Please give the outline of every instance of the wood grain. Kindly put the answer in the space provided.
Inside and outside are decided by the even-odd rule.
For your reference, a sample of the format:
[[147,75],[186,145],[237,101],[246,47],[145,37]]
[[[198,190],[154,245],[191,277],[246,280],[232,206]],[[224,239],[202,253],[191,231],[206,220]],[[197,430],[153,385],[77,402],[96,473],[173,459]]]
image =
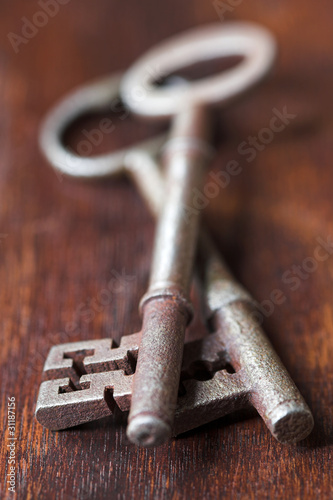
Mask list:
[[[120,415],[67,432],[52,433],[42,428],[33,417],[44,358],[52,345],[63,341],[125,335],[141,328],[137,305],[148,281],[154,224],[134,188],[124,179],[98,183],[81,183],[56,176],[41,157],[37,144],[38,123],[55,99],[88,79],[127,67],[141,52],[160,40],[187,28],[209,22],[220,22],[212,1],[134,2],[72,0],[59,7],[59,12],[15,53],[7,33],[21,34],[23,16],[31,20],[40,7],[37,2],[1,1],[0,100],[0,168],[1,224],[0,228],[1,394],[1,418],[3,431],[1,467],[1,498],[113,499],[320,498],[332,498],[333,315],[332,310],[333,254],[315,264],[317,269],[307,272],[319,240],[333,237],[332,191],[333,179],[331,138],[333,126],[332,3],[326,0],[317,5],[307,0],[291,2],[244,1],[226,13],[226,19],[247,19],[263,23],[275,33],[281,50],[273,77],[248,99],[221,113],[217,157],[212,168],[217,173],[229,160],[238,160],[242,171],[207,204],[207,219],[221,249],[239,279],[268,310],[271,291],[279,288],[286,299],[272,309],[263,322],[266,332],[314,413],[315,428],[310,438],[296,446],[284,447],[273,439],[258,417],[247,420],[221,419],[154,450],[139,450],[127,442],[124,423]],[[239,154],[239,145],[268,126],[275,109],[282,111],[284,107],[296,117],[249,161],[249,154]],[[16,494],[8,493],[4,478],[7,470],[7,398],[14,396],[17,403]],[[102,149],[130,143],[138,134],[147,135],[153,129],[125,119],[103,143]],[[123,284],[107,305],[101,306],[99,293],[118,272]],[[98,308],[88,322],[76,314],[81,302]],[[303,277],[293,287],[288,280],[300,271]],[[98,118],[85,120],[85,128],[98,125]],[[198,321],[192,326],[191,336],[200,335]],[[79,128],[70,140],[78,140],[82,135]]]

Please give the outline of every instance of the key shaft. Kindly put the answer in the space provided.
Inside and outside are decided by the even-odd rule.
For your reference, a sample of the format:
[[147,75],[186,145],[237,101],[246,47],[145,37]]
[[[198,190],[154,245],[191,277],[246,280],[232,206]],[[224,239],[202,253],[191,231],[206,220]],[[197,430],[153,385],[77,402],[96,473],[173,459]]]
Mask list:
[[[296,442],[304,438],[312,431],[313,419],[311,412],[290,376],[265,335],[257,320],[256,300],[235,280],[208,234],[200,227],[197,260],[197,275],[204,307],[204,316],[215,336],[221,340],[233,366],[240,373],[239,390],[243,385],[248,391],[249,401],[256,409],[275,438],[282,443]],[[141,157],[132,157],[127,169],[153,214],[157,217],[162,205],[164,186],[163,178],[158,171],[158,166],[148,154],[142,153]],[[213,415],[220,416],[224,414],[215,400],[212,410],[200,413],[200,417],[191,413],[194,427],[198,425],[211,420]],[[189,422],[184,422],[185,417],[182,412],[182,419],[176,418],[176,434],[190,428]],[[198,409],[200,404],[200,392],[196,387],[196,398],[191,392],[191,402],[195,401]],[[222,397],[224,388],[220,387],[215,395],[224,408],[224,401]],[[143,177],[152,179],[150,184],[141,182]]]
[[189,297],[189,293],[199,227],[199,213],[186,217],[186,207],[193,205],[193,189],[200,186],[210,150],[205,141],[209,133],[208,118],[208,111],[200,107],[190,109],[179,114],[174,120],[171,137],[165,147],[164,160],[166,171],[166,189],[163,208],[158,223],[153,254],[153,261],[149,288],[141,302],[141,309],[143,316],[142,337],[133,387],[133,393],[127,435],[131,441],[143,446],[155,446],[165,441],[171,434],[177,399],[184,342],[185,330],[192,316],[192,308]]

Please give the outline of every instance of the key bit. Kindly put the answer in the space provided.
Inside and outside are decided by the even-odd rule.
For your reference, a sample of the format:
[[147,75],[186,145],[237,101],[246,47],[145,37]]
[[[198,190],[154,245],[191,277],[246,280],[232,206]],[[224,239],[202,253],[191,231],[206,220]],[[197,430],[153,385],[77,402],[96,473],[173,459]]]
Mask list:
[[[133,374],[126,375],[124,371],[115,367],[121,359],[123,366],[131,367],[131,359],[135,359],[139,346],[141,333],[123,337],[120,347],[112,347],[110,339],[63,344],[53,347],[45,364],[44,371],[45,378],[50,378],[41,384],[36,410],[36,419],[43,425],[53,430],[60,430],[99,419],[112,414],[116,404],[121,411],[128,411],[130,407],[132,390]],[[246,406],[247,398],[246,386],[238,374],[229,374],[224,368],[228,363],[228,357],[218,333],[210,335],[203,339],[187,343],[184,349],[184,357],[181,376],[182,386],[178,400],[173,436],[179,434],[215,419],[237,408]],[[213,379],[201,381],[195,379],[202,376],[203,369]],[[104,371],[105,366],[114,368]],[[81,367],[77,369],[77,359]]]
[[[130,371],[132,360],[136,358],[140,342],[141,333],[123,337],[119,347],[113,346],[110,339],[62,344],[52,348],[46,361],[43,375],[48,379],[41,384],[36,410],[36,419],[43,425],[53,430],[60,430],[99,419],[112,414],[116,404],[121,411],[129,411],[131,401],[133,374],[125,374],[124,369],[117,369],[119,362]],[[230,397],[244,392],[243,385],[236,375],[232,379],[221,371],[227,363],[226,354],[218,336],[209,335],[205,339],[189,343],[185,345],[182,369],[182,390],[178,400],[176,422],[173,431],[174,435],[191,429],[214,418],[213,413],[207,420],[202,416],[207,414],[207,403],[216,407],[216,402],[229,401]],[[201,373],[203,366],[214,379],[203,384],[196,380],[197,372]],[[212,398],[212,390],[216,395]],[[218,370],[220,375],[214,375]]]
[[[206,236],[200,243],[200,254],[206,258],[205,274],[201,278],[205,292],[206,314],[213,331],[203,339],[185,344],[181,374],[181,383],[176,407],[172,434],[177,435],[212,421],[236,410],[255,407],[274,437],[282,443],[296,442],[306,437],[312,430],[313,419],[309,409],[254,317],[255,305],[253,299],[232,277]],[[112,414],[116,404],[121,411],[129,411],[131,402],[133,377],[141,336],[141,332],[121,338],[120,346],[113,345],[110,339],[71,343],[52,347],[44,367],[45,377],[52,378],[41,384],[36,411],[36,418],[43,425],[53,430],[58,430],[95,420]],[[203,369],[209,375],[208,380],[201,380]],[[227,372],[230,365],[236,373]]]
[[241,374],[242,379],[248,388],[249,401],[256,409],[275,438],[284,443],[299,441],[307,436],[313,428],[313,418],[310,410],[261,328],[257,320],[257,314],[256,303],[249,293],[234,279],[223,260],[219,255],[208,235],[200,239],[199,255],[205,260],[204,273],[201,277],[201,281],[206,309],[205,315],[212,330],[220,333],[225,348],[230,358],[230,362],[237,373]]

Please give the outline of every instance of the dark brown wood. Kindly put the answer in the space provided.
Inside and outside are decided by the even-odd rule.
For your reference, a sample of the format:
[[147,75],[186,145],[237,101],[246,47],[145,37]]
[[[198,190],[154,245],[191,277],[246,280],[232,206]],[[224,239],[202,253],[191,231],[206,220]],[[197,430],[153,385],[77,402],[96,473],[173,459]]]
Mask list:
[[[332,285],[333,257],[323,249],[315,253],[320,241],[333,237],[332,189],[333,184],[332,117],[332,2],[255,2],[219,2],[227,6],[226,19],[248,19],[262,23],[276,34],[281,52],[273,77],[249,97],[221,114],[217,157],[212,168],[216,174],[231,160],[239,162],[240,174],[231,176],[229,184],[210,199],[206,211],[211,229],[234,272],[266,309],[264,328],[313,412],[316,426],[311,436],[299,445],[285,447],[273,439],[258,416],[248,420],[225,418],[183,436],[155,450],[138,449],[128,443],[120,416],[58,434],[43,429],[35,420],[33,414],[45,356],[52,345],[65,341],[123,335],[140,330],[140,319],[136,306],[148,283],[154,223],[133,187],[124,178],[101,183],[84,183],[56,176],[40,155],[37,145],[38,124],[51,104],[78,83],[126,67],[149,46],[174,33],[207,22],[220,22],[213,1],[134,2],[71,0],[58,11],[27,43],[21,43],[16,54],[6,33],[21,34],[23,24],[42,9],[37,2],[1,2],[0,161],[1,224],[0,228],[1,394],[1,419],[4,431],[1,450],[1,498],[12,498],[5,485],[8,444],[7,397],[16,397],[16,498],[41,499],[168,498],[331,498],[331,491],[333,343]],[[284,107],[296,117],[265,146],[260,140],[256,155],[237,149],[250,136],[270,137],[266,130],[276,110],[282,112]],[[128,119],[116,122],[116,130],[104,139],[100,149],[127,143],[149,132],[153,128]],[[101,305],[101,291],[120,274],[123,278],[107,305]],[[98,126],[99,118],[88,119],[72,133],[72,144],[84,138],[80,131]],[[193,337],[203,334],[197,320],[190,331]],[[92,313],[79,314],[79,307],[83,302]]]

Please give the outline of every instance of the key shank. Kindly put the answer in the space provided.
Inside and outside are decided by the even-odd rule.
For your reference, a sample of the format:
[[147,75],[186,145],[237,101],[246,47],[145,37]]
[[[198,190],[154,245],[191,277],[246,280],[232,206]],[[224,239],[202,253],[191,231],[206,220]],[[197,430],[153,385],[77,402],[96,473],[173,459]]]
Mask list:
[[210,156],[210,149],[205,140],[208,134],[208,111],[201,108],[194,108],[182,113],[174,119],[172,135],[165,148],[163,158],[165,166],[166,186],[164,204],[159,218],[154,247],[152,268],[149,288],[141,302],[141,309],[143,317],[142,337],[133,387],[131,407],[127,435],[131,441],[144,446],[155,446],[165,441],[171,434],[177,398],[183,350],[185,330],[192,316],[192,306],[189,299],[189,293],[199,227],[199,211],[187,209],[193,207],[194,189],[201,184],[204,168]]

